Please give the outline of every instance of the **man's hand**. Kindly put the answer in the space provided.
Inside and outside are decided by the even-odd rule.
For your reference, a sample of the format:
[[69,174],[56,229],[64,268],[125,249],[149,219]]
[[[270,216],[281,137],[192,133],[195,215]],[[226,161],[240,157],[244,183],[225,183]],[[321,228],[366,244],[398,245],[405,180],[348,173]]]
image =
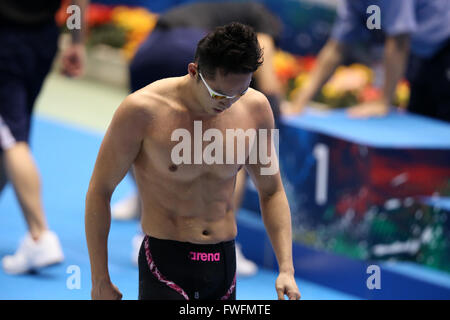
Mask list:
[[119,290],[112,282],[108,280],[106,280],[102,281],[94,282],[92,288],[91,292],[91,296],[92,300],[121,300],[122,298],[122,294]]
[[347,110],[348,115],[353,118],[361,118],[376,117],[380,117],[384,116],[389,112],[389,108],[382,102],[378,101],[374,101],[372,102],[368,102],[364,103],[351,107]]
[[62,54],[61,63],[61,72],[65,75],[71,77],[78,77],[82,75],[84,71],[86,56],[85,47],[81,44],[72,44],[66,48]]
[[409,34],[401,34],[394,36],[389,36],[386,38],[384,52],[384,68],[385,72],[384,79],[384,84],[382,97],[379,101],[368,102],[349,108],[348,113],[350,117],[358,118],[377,117],[385,116],[389,112],[389,108],[393,99],[397,85],[404,75],[409,52],[410,40]]
[[299,300],[301,296],[293,275],[294,274],[280,272],[275,284],[278,297],[279,300],[285,300],[285,295],[287,295],[290,301],[291,300]]
[[304,105],[299,103],[295,104],[293,102],[284,100],[280,103],[281,113],[284,115],[297,115],[303,112],[304,110]]

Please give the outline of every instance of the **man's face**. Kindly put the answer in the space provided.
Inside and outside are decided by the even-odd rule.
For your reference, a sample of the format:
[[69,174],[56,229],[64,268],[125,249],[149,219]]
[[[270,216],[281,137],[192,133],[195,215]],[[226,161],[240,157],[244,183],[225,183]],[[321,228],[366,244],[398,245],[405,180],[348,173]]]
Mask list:
[[250,84],[252,77],[252,73],[244,74],[237,74],[229,73],[225,75],[217,70],[214,79],[205,77],[200,71],[197,75],[199,79],[199,84],[203,92],[201,97],[204,97],[203,102],[207,113],[212,114],[219,114],[227,109],[235,102],[245,94]]

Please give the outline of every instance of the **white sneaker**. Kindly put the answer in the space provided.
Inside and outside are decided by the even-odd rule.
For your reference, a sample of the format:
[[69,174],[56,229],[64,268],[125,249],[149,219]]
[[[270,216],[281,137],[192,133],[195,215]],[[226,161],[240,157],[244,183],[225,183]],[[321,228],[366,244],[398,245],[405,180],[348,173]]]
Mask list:
[[5,256],[2,260],[2,265],[5,272],[9,274],[19,274],[24,273],[51,265],[60,263],[64,260],[64,256],[62,250],[58,237],[54,232],[48,230],[42,234],[38,241],[34,241],[29,233],[26,234],[14,255]]
[[255,275],[257,273],[258,269],[257,265],[253,262],[245,258],[242,252],[240,244],[236,243],[236,260],[237,276],[241,276],[246,277]]
[[132,254],[131,258],[134,265],[138,266],[138,260],[140,248],[142,244],[142,242],[145,236],[143,233],[139,233],[135,235],[132,240]]
[[137,193],[136,193],[116,203],[112,206],[111,213],[113,219],[118,220],[130,220],[139,218],[140,213],[139,210],[139,199]]

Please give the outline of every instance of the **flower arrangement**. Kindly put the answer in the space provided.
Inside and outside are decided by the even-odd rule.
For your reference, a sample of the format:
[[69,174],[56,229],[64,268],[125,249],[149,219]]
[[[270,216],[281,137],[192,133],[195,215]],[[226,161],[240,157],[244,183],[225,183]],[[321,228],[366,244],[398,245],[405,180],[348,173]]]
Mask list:
[[[332,77],[328,80],[313,100],[322,103],[332,108],[339,108],[346,107],[360,103],[374,101],[380,98],[382,93],[381,88],[374,86],[374,71],[370,68],[364,65],[355,63],[349,66],[339,66]],[[286,97],[289,101],[301,90],[309,80],[310,75],[316,63],[316,58],[311,56],[300,57],[280,50],[275,54],[274,61],[274,67],[277,75],[284,88]],[[394,99],[394,104],[401,107],[406,107],[409,97],[409,86],[407,80],[402,80],[397,87]]]
[[[141,7],[115,6],[111,6],[99,4],[90,4],[86,11],[86,22],[88,31],[87,46],[93,46],[99,44],[105,44],[120,49],[127,60],[131,60],[140,44],[143,42],[156,25],[157,19],[157,15]],[[63,30],[67,31],[65,22],[69,16],[66,12],[65,8],[70,4],[64,2],[56,16],[56,20],[58,24]]]
[[127,40],[123,48],[124,53],[127,59],[131,60],[139,46],[147,37],[149,33],[153,30],[157,22],[157,15],[148,11],[148,10],[139,7],[133,8],[123,6],[119,6],[112,9],[111,19],[114,24],[124,29],[127,35]]

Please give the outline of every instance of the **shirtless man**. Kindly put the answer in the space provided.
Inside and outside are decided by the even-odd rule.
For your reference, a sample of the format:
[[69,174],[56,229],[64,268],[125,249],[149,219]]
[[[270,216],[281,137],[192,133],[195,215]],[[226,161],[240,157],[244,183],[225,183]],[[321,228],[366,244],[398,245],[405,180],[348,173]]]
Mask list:
[[[238,171],[244,166],[259,192],[263,219],[278,261],[279,273],[275,286],[279,299],[300,299],[300,294],[294,279],[290,210],[279,173],[264,176],[261,169],[270,166],[250,162],[230,164],[174,164],[172,152],[178,142],[171,138],[176,129],[185,129],[194,137],[194,121],[201,121],[203,131],[214,127],[225,135],[225,129],[274,129],[274,121],[269,102],[263,94],[249,87],[252,75],[262,62],[262,53],[253,29],[238,23],[234,23],[215,29],[199,42],[194,62],[188,65],[188,75],[157,81],[128,96],[118,108],[103,140],[94,169],[86,199],[86,234],[91,264],[92,284],[92,299],[119,299],[123,296],[110,279],[107,263],[107,241],[110,224],[110,199],[115,188],[132,165],[142,202],[142,228],[146,235],[139,254],[139,299],[235,299],[236,261],[234,242],[237,232],[236,220],[233,211],[233,194]],[[248,161],[249,152],[244,155]]]

